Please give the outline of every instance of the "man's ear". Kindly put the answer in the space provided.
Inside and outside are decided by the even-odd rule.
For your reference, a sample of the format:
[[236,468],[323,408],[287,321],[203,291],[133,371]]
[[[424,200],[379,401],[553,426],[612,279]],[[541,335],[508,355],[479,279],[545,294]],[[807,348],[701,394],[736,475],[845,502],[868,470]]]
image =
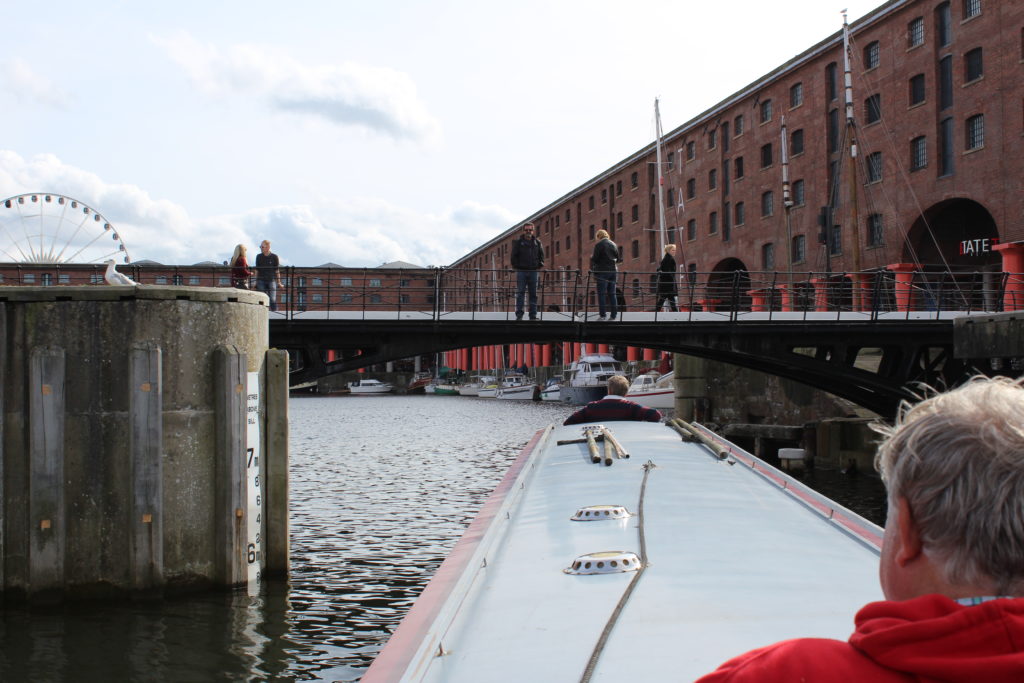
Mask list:
[[897,521],[900,544],[899,549],[894,559],[898,566],[903,567],[922,556],[922,542],[918,526],[906,498],[900,497],[897,501],[898,514]]

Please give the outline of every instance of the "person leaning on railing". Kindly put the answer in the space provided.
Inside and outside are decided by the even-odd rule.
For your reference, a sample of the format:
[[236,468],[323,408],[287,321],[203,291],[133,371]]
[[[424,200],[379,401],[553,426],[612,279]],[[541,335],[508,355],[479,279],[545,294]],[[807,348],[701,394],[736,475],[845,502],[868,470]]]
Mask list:
[[785,641],[737,656],[697,683],[788,681],[869,681],[873,682],[942,681],[999,683],[1024,681],[1024,391],[1022,380],[977,378],[954,390],[933,396],[912,407],[904,405],[895,427],[878,429],[885,435],[875,460],[888,492],[888,512],[880,560],[879,580],[886,600],[865,605],[855,616],[856,630],[848,641],[806,638]]

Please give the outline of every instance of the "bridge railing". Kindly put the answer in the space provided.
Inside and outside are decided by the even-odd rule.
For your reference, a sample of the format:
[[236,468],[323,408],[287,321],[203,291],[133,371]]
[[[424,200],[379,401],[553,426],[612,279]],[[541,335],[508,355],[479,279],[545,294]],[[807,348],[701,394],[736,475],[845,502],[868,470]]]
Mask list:
[[[624,270],[617,273],[618,307],[627,314],[640,311],[675,321],[696,313],[732,319],[751,312],[766,315],[858,312],[871,317],[931,313],[1024,310],[1024,274],[993,271],[952,271],[935,267],[906,272],[894,272],[883,269],[860,273],[803,271],[748,271],[682,272],[675,279],[674,314],[665,307],[658,311],[659,281],[657,272]],[[510,319],[515,315],[516,273],[511,269],[289,267],[281,268],[282,287],[278,295],[279,313],[290,318],[324,315],[361,318],[400,315],[437,319],[453,314]],[[586,321],[598,310],[595,281],[592,272],[562,268],[538,272],[538,306],[542,319],[549,314],[569,314]],[[54,286],[65,285],[103,285],[103,265],[0,264],[0,285]],[[166,266],[158,264],[118,265],[118,269],[143,285],[230,287],[230,268],[218,265]]]
[[[672,305],[665,305],[657,272],[628,270],[617,272],[617,304],[624,313],[646,312],[672,320],[686,319],[685,313],[711,314],[731,320],[744,313],[761,313],[766,315],[858,312],[874,319],[883,314],[906,314],[921,318],[921,313],[1000,311],[1008,301],[1024,308],[1024,276],[988,271],[895,273],[885,270],[856,273],[749,271],[688,272],[677,275]],[[516,271],[506,269],[439,268],[392,272],[375,269],[342,269],[313,276],[296,267],[286,270],[281,308],[290,318],[317,312],[376,317],[387,312],[440,319],[450,315],[513,319],[516,301]],[[537,304],[542,320],[546,314],[568,314],[587,321],[598,311],[596,281],[592,272],[567,269],[555,269],[538,272]]]

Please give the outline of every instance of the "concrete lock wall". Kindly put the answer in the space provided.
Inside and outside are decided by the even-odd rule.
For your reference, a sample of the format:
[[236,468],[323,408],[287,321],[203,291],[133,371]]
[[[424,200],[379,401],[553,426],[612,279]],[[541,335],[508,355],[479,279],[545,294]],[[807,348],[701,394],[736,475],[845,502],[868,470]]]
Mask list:
[[[274,528],[277,557],[270,563],[277,574],[287,570],[287,483],[276,487],[272,506],[266,498],[266,471],[286,473],[287,454],[287,368],[285,352],[269,352],[266,297],[255,292],[199,287],[0,287],[0,380],[4,389],[0,411],[0,585],[5,599],[42,599],[154,593],[246,584],[267,563],[263,550],[267,526]],[[268,401],[277,411],[267,419]],[[269,520],[264,511],[276,504]]]

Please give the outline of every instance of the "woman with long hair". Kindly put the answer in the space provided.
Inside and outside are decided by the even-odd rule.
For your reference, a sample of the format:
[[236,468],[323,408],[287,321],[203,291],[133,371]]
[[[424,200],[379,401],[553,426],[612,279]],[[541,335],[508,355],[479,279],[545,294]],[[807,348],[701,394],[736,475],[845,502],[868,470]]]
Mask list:
[[246,260],[246,249],[244,245],[238,244],[233,253],[230,264],[232,269],[231,273],[232,283],[233,286],[240,289],[249,289],[249,279],[251,275],[251,271]]

